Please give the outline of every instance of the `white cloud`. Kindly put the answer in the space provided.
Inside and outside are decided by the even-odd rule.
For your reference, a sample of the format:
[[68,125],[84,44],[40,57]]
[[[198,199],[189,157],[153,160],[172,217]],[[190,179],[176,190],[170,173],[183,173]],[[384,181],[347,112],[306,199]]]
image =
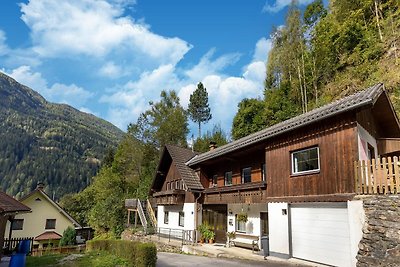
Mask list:
[[262,37],[256,44],[252,61],[244,67],[242,75],[238,76],[227,76],[219,73],[233,61],[237,60],[239,56],[236,54],[229,54],[221,56],[213,60],[212,58],[214,50],[208,51],[195,66],[183,72],[184,76],[183,78],[178,77],[176,68],[172,65],[163,65],[157,68],[152,71],[144,72],[138,80],[129,82],[118,88],[114,88],[115,93],[109,95],[105,95],[100,98],[100,102],[108,103],[112,106],[109,110],[107,118],[121,129],[125,129],[130,122],[135,122],[138,116],[148,108],[148,101],[157,101],[161,90],[175,89],[178,93],[182,106],[186,108],[189,102],[189,98],[200,80],[207,89],[209,96],[209,101],[213,116],[212,121],[206,125],[206,128],[218,123],[225,129],[229,131],[233,117],[237,110],[237,104],[244,98],[259,97],[262,93],[266,70],[264,60],[270,49],[270,41]]
[[74,84],[68,85],[56,83],[49,87],[47,81],[42,77],[41,73],[37,72],[32,72],[30,66],[21,66],[11,71],[8,75],[9,75],[19,82],[37,91],[41,94],[48,100],[53,102],[64,103],[78,107],[82,105],[88,101],[94,94]]
[[113,78],[115,79],[120,77],[124,75],[122,67],[115,64],[114,62],[110,61],[109,61],[100,68],[99,72],[100,74],[109,78]]
[[[271,0],[267,0],[264,6],[262,11],[265,12],[274,13],[278,12],[287,6],[288,6],[294,1],[292,0],[275,0],[277,1]],[[312,2],[314,0],[297,0],[297,3],[300,5],[306,5]]]
[[6,35],[4,31],[0,30],[0,56],[7,54],[8,50],[9,50],[7,45],[6,44]]
[[[162,64],[175,64],[180,61],[191,47],[188,43],[178,38],[168,38],[150,32],[147,25],[135,22],[130,16],[123,16],[127,1],[117,0],[110,3],[104,0],[93,1],[86,0],[55,1],[51,0],[32,0],[25,4],[21,4],[22,19],[31,30],[31,35],[34,45],[34,49],[41,57],[64,57],[68,55],[86,55],[96,57],[103,57],[113,52],[117,53],[123,49],[131,52],[132,57],[136,57],[140,54]],[[127,2],[131,4],[132,0]]]
[[254,54],[253,57],[253,61],[261,61],[266,62],[268,58],[268,54],[272,47],[272,41],[271,39],[267,39],[264,37],[257,41]]
[[185,71],[185,74],[192,80],[201,80],[201,78],[206,76],[206,75],[218,73],[226,67],[234,64],[240,59],[240,55],[236,53],[232,54],[226,54],[217,58],[213,60],[211,59],[215,52],[215,48],[211,49],[201,58],[199,63],[189,70]]

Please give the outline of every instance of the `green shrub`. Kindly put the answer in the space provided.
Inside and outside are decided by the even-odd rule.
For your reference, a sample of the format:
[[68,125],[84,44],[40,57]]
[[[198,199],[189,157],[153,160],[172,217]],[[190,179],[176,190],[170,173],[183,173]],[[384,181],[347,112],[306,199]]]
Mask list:
[[68,228],[64,230],[63,235],[60,241],[59,245],[62,246],[75,245],[76,241],[76,233],[75,229],[69,226]]
[[156,266],[157,257],[157,253],[156,246],[152,243],[143,243],[134,241],[118,240],[112,240],[109,239],[105,240],[92,240],[87,242],[87,250],[90,251],[97,250],[110,252],[112,254],[125,259],[128,260],[131,266],[140,267],[151,267]]

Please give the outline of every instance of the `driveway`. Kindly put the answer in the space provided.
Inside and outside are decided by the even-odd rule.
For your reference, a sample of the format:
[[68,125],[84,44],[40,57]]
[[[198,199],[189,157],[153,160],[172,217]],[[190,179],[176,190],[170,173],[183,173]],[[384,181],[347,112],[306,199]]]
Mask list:
[[250,261],[233,259],[216,258],[212,258],[201,256],[190,255],[161,252],[157,253],[158,258],[157,263],[157,267],[189,267],[204,266],[211,267],[209,266],[221,267],[225,266],[234,267],[281,267],[289,266],[292,267],[296,265],[287,263],[275,262],[270,261],[266,260],[265,262]]

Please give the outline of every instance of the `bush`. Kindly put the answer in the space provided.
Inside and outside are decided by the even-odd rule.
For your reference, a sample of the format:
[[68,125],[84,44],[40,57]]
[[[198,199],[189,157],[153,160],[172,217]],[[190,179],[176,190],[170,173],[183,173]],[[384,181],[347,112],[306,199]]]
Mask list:
[[152,267],[156,266],[157,257],[157,253],[156,246],[152,243],[144,243],[132,241],[118,240],[111,240],[92,240],[87,242],[87,250],[89,251],[98,250],[103,251],[107,251],[117,256],[128,260],[131,266],[140,267]]
[[76,233],[75,229],[69,226],[68,228],[64,230],[63,235],[60,241],[59,245],[62,246],[75,245],[76,241]]

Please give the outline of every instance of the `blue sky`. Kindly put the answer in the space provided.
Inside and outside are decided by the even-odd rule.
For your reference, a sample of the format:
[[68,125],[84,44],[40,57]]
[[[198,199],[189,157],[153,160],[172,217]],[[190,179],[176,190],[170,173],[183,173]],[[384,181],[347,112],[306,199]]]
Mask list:
[[[130,122],[135,122],[140,113],[148,109],[148,101],[157,101],[161,90],[177,90],[183,107],[187,107],[189,97],[199,81],[203,82],[208,91],[213,118],[203,129],[211,129],[214,124],[220,124],[225,131],[229,133],[238,102],[245,97],[262,97],[265,64],[271,44],[269,37],[272,27],[283,25],[286,9],[291,0],[203,0],[199,1],[167,0],[37,0],[23,1],[1,0],[0,5],[0,70],[42,94],[49,101],[68,104],[82,111],[89,112],[107,120],[124,130]],[[190,123],[191,132],[196,135],[196,124]],[[312,1],[303,0],[298,2],[303,6]]]

